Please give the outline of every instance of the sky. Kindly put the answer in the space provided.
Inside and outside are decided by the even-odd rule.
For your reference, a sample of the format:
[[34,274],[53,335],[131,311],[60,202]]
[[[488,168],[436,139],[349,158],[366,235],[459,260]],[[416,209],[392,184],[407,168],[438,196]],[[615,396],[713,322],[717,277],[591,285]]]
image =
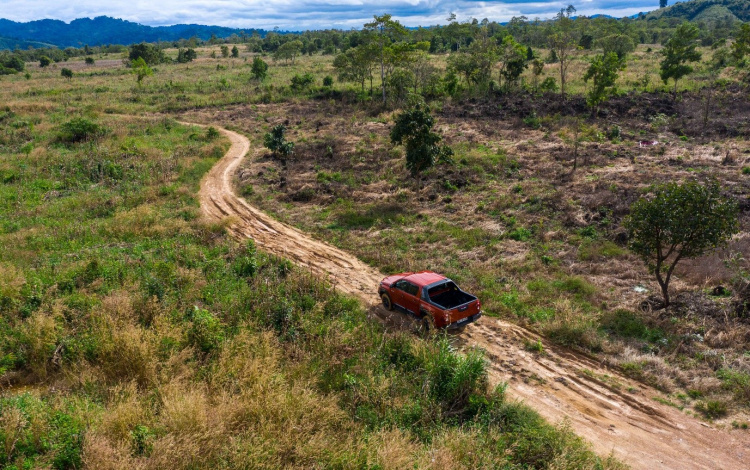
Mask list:
[[[549,18],[572,1],[494,0],[481,1],[473,0],[89,0],[75,0],[64,2],[57,0],[0,0],[0,17],[16,21],[28,21],[47,18],[68,21],[83,17],[110,16],[153,26],[189,23],[246,28],[252,27],[270,29],[278,27],[284,30],[299,30],[329,28],[358,28],[377,14],[389,13],[407,26],[426,26],[445,23],[448,16],[454,11],[459,21],[473,18],[504,22],[515,16],[525,15],[529,18]],[[572,2],[580,15],[606,14],[618,17],[627,16],[657,8],[659,0],[579,0]]]

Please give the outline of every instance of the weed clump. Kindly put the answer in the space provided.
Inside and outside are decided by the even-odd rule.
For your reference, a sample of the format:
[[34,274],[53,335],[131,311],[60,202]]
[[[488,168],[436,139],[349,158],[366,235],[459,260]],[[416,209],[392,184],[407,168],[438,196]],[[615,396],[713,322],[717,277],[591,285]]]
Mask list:
[[107,129],[85,118],[74,118],[60,126],[58,137],[59,141],[67,143],[78,143],[93,140],[106,134]]

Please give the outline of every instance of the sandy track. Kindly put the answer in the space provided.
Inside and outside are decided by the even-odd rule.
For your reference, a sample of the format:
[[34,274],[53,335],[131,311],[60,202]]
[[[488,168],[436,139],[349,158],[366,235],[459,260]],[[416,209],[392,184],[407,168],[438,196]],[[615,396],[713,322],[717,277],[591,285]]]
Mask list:
[[[471,326],[458,338],[464,345],[481,347],[487,351],[492,383],[508,382],[511,395],[525,402],[552,422],[568,421],[574,431],[591,442],[598,453],[611,453],[636,469],[750,469],[750,437],[747,432],[718,430],[676,409],[656,402],[657,391],[621,376],[617,371],[605,367],[594,358],[549,344],[534,333],[507,322],[485,317]],[[259,248],[292,261],[329,280],[338,289],[361,298],[373,314],[390,324],[408,324],[409,320],[380,308],[376,288],[383,275],[354,256],[276,220],[245,202],[234,194],[232,180],[238,166],[251,149],[247,137],[221,128],[233,144],[225,157],[216,164],[202,182],[199,195],[202,210],[209,219],[216,221],[231,217],[228,229],[238,239],[253,238]],[[545,353],[541,355],[524,350],[524,342],[540,340],[544,345]]]

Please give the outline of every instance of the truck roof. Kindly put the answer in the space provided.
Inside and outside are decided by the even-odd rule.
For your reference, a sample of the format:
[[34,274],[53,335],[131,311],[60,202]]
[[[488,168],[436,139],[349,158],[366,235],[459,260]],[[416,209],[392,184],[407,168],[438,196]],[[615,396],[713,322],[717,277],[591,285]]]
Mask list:
[[389,282],[393,282],[399,279],[405,279],[415,284],[420,287],[423,287],[447,279],[445,276],[429,271],[423,271],[415,273],[408,272],[390,276],[386,278]]

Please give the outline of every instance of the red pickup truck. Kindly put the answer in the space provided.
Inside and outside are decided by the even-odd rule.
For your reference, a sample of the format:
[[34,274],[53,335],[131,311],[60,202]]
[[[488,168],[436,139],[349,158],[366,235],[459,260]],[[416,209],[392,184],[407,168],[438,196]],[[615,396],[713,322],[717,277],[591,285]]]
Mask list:
[[421,319],[424,330],[429,330],[437,328],[462,329],[468,324],[477,320],[482,316],[481,304],[477,297],[463,291],[451,280],[434,272],[423,271],[415,273],[403,273],[389,276],[381,281],[378,292],[384,306],[388,311],[395,308]]

